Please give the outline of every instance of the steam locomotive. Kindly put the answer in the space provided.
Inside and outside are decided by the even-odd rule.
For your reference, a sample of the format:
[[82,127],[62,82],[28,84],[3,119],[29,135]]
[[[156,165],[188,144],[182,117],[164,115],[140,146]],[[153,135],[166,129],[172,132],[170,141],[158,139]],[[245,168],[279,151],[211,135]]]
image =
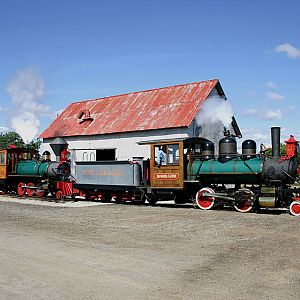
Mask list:
[[42,161],[22,158],[16,149],[0,150],[0,184],[4,185],[7,190],[16,190],[20,196],[26,194],[31,197],[35,194],[39,197],[50,193],[58,199],[65,197],[83,196],[87,199],[95,199],[103,201],[113,199],[118,203],[132,202],[141,204],[147,201],[152,205],[161,200],[173,200],[178,204],[192,202],[195,208],[206,210],[227,206],[235,209],[240,212],[263,209],[280,209],[289,210],[292,215],[300,215],[300,187],[294,186],[297,175],[297,153],[298,143],[292,135],[286,142],[286,155],[280,158],[280,128],[275,126],[271,129],[272,143],[272,157],[268,157],[262,153],[256,154],[256,142],[248,139],[242,143],[242,155],[237,154],[237,144],[234,137],[226,136],[219,141],[219,154],[215,156],[213,143],[206,139],[198,137],[179,139],[139,142],[140,145],[149,144],[151,152],[150,159],[145,160],[141,157],[134,157],[132,161],[77,161],[75,168],[75,182],[71,176],[68,144],[61,138],[56,138],[50,145],[56,156],[56,162],[50,162],[50,152],[44,152]]
[[70,152],[66,149],[68,144],[62,138],[56,138],[54,142],[50,145],[57,156],[57,160],[55,162],[50,160],[50,154],[47,150],[43,153],[42,160],[40,160],[37,151],[20,148],[10,147],[12,148],[0,150],[0,189],[6,193],[15,192],[20,196],[26,195],[30,197],[35,196],[42,197],[50,193],[58,199],[62,196],[64,191],[61,190],[61,183],[65,183],[67,187],[70,177]]

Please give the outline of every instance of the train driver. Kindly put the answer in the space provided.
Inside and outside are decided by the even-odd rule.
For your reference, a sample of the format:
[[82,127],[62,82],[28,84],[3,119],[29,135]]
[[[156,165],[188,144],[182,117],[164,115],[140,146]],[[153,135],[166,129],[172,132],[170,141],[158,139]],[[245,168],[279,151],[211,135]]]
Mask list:
[[166,152],[166,146],[160,146],[158,153],[156,162],[159,166],[162,165],[166,165],[166,157],[167,159]]

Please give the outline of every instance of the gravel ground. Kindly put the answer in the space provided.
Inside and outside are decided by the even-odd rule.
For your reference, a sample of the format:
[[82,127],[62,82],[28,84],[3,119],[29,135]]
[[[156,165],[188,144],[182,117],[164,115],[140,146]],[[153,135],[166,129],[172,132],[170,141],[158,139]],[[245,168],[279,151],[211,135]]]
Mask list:
[[293,217],[286,213],[278,214],[243,214],[231,211],[203,211],[194,209],[190,206],[159,205],[155,206],[111,205],[90,206],[88,203],[79,207],[47,206],[31,200],[34,204],[7,202],[5,195],[0,198],[0,299],[300,299],[299,271],[300,267],[299,218]]

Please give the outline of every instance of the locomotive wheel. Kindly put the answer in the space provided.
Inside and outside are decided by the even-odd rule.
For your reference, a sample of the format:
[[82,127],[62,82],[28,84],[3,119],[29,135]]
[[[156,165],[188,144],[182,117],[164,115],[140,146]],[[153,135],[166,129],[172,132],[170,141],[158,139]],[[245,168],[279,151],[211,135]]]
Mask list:
[[300,201],[293,201],[290,205],[289,209],[291,214],[295,216],[300,216]]
[[23,187],[24,185],[24,183],[22,182],[20,182],[17,187],[17,193],[19,196],[23,196],[25,194],[26,190],[27,189]]
[[34,194],[34,189],[33,188],[29,188],[35,185],[32,183],[28,183],[27,185],[26,192],[27,196],[32,197]]
[[251,190],[247,189],[242,189],[237,192],[242,193],[241,198],[242,196],[242,200],[235,203],[234,208],[238,211],[243,213],[251,211],[252,207],[253,209],[254,199],[254,194]]
[[57,200],[61,200],[62,198],[62,192],[61,191],[57,191],[55,195],[55,196]]
[[145,197],[149,204],[153,206],[156,204],[157,200],[156,196],[154,194],[150,193],[149,193],[145,195]]
[[47,195],[47,192],[46,191],[41,189],[37,189],[36,192],[36,194],[38,198],[42,198],[42,197]]
[[211,209],[214,205],[215,202],[215,198],[210,196],[203,196],[203,193],[214,193],[214,190],[210,188],[206,187],[197,192],[195,201],[197,205],[200,209],[207,210]]

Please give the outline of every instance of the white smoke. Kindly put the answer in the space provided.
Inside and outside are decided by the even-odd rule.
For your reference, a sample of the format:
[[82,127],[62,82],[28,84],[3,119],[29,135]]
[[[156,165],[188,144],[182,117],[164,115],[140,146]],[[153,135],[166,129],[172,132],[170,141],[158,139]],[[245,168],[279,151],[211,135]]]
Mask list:
[[229,131],[231,128],[233,113],[233,109],[229,102],[223,98],[219,96],[212,96],[205,100],[198,114],[195,119],[197,125],[199,129],[199,134],[198,135],[207,138],[215,143],[215,151],[218,152],[218,144],[219,140],[223,137],[224,129],[224,125]]
[[45,114],[49,112],[49,107],[38,102],[45,96],[45,85],[40,73],[36,68],[29,67],[23,70],[18,71],[15,77],[8,82],[7,89],[7,93],[10,95],[12,103],[14,106],[13,114],[10,119],[11,127],[21,136],[25,143],[28,143],[38,136],[41,114]]
[[202,106],[200,111],[196,117],[196,122],[198,126],[201,126],[209,124],[213,124],[221,122],[226,128],[229,128],[231,124],[234,111],[231,105],[228,101],[223,98],[219,96],[212,96],[205,100],[205,101]]

